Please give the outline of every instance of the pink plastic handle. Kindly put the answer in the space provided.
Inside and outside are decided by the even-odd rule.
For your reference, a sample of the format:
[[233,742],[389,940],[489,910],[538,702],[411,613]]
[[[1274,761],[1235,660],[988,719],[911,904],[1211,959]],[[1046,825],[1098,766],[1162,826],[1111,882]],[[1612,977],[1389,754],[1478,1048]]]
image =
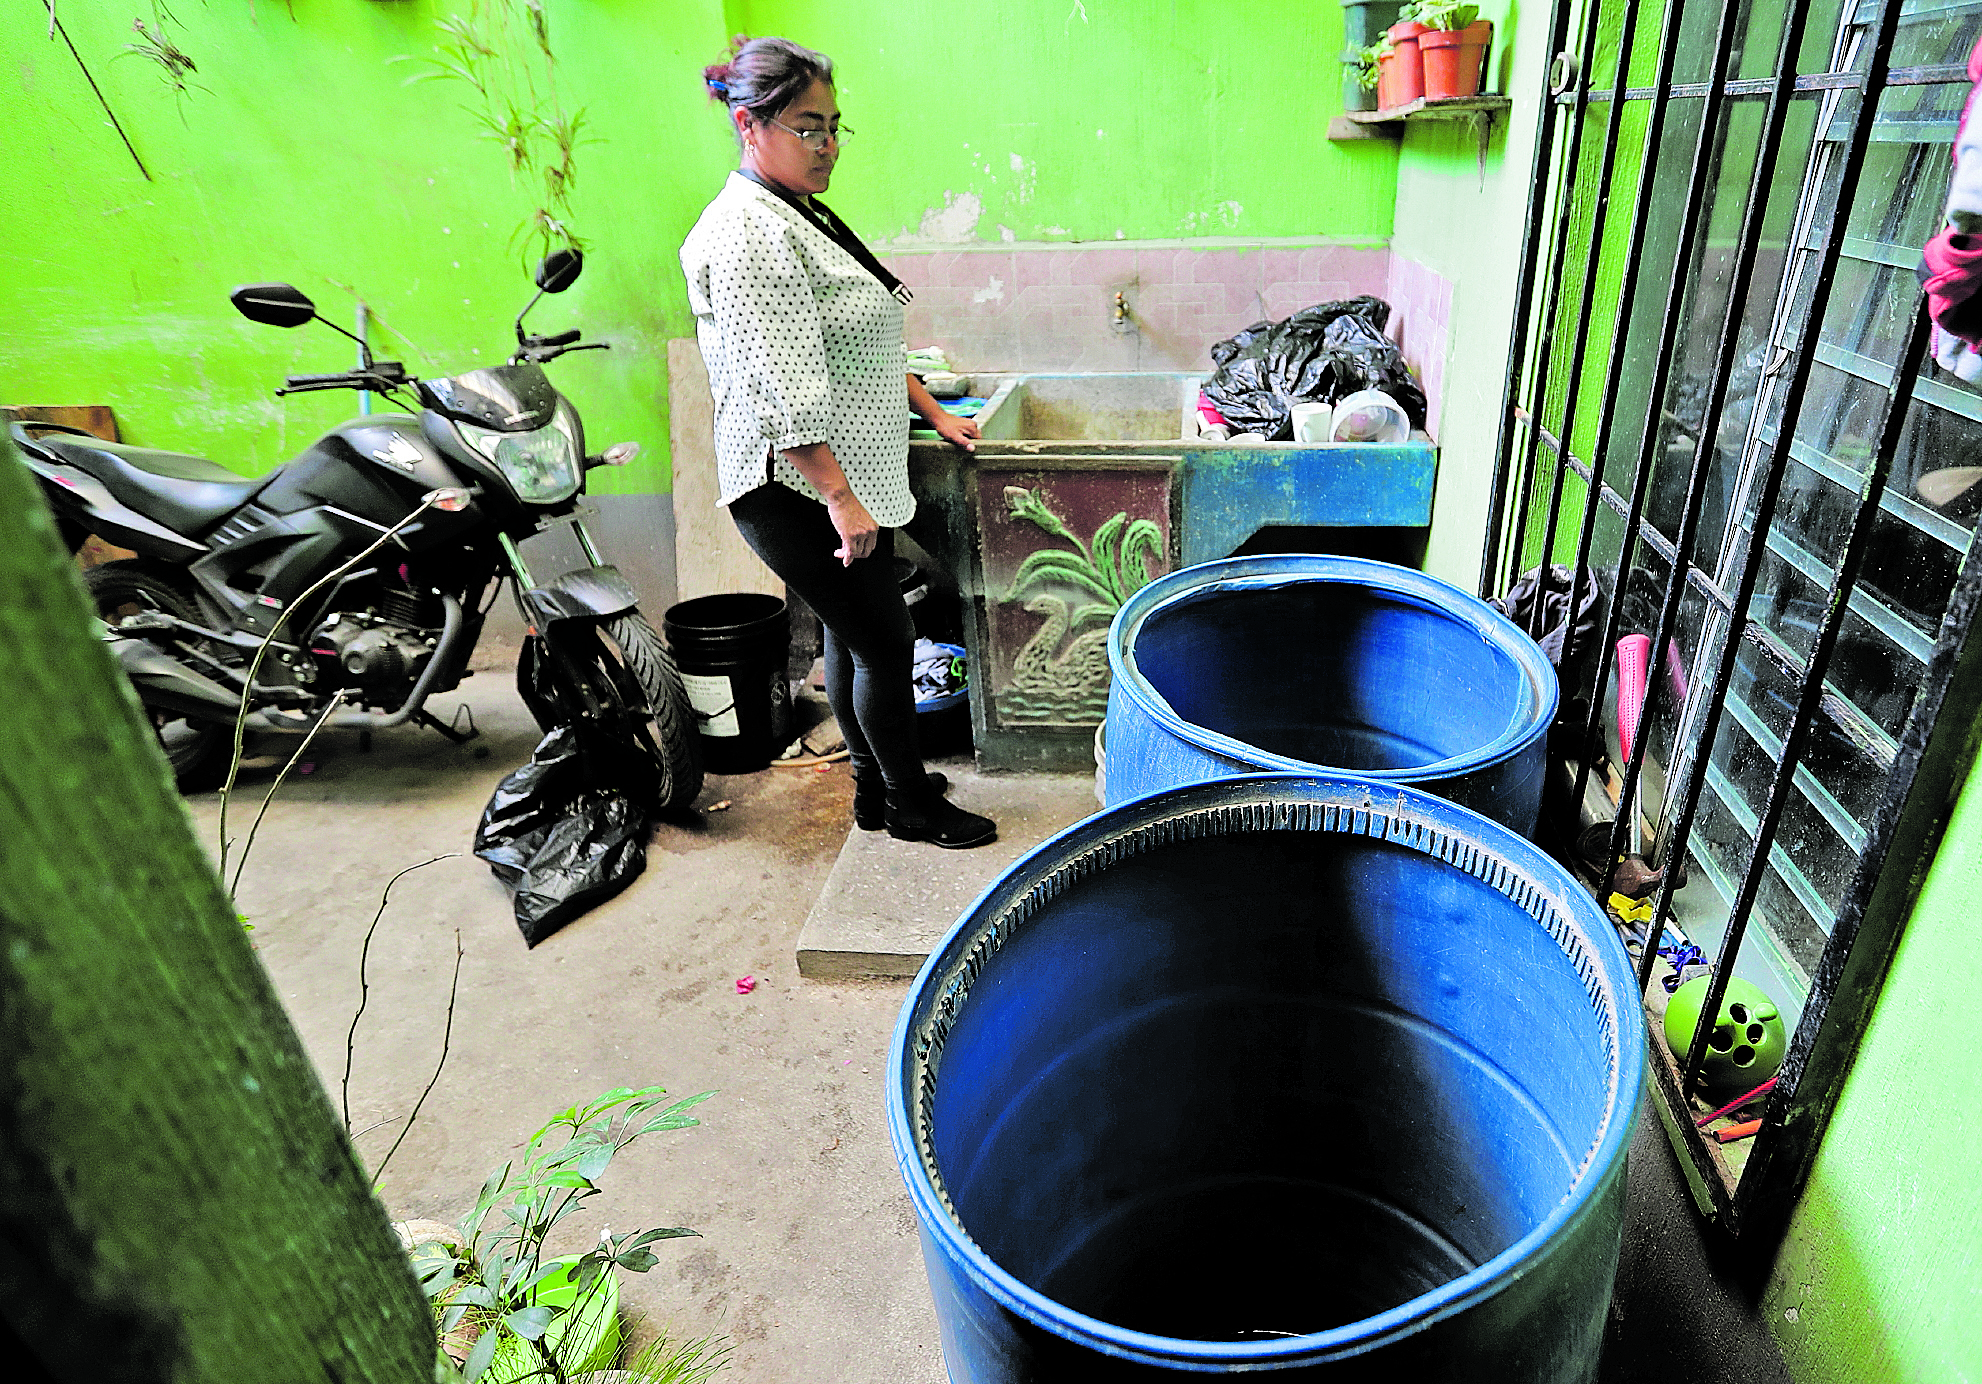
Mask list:
[[1651,638],[1642,634],[1632,634],[1619,640],[1616,650],[1618,673],[1617,717],[1622,753],[1627,760],[1632,756],[1638,735],[1647,688],[1651,647]]

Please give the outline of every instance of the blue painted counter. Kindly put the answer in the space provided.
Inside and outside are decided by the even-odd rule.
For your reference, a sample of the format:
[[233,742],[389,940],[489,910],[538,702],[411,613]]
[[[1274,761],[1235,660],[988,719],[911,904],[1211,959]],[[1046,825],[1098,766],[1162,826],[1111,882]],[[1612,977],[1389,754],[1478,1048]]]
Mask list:
[[[1146,581],[1178,568],[1227,557],[1267,529],[1307,530],[1291,537],[1309,550],[1367,555],[1371,532],[1421,536],[1429,527],[1438,452],[1426,438],[1395,446],[1239,443],[1197,437],[1194,411],[1201,375],[1142,374],[973,377],[973,391],[990,399],[977,417],[985,436],[972,454],[928,438],[910,442],[910,477],[919,512],[905,530],[963,598],[973,732],[979,763],[989,769],[1079,770],[1091,764],[1094,728],[1106,695],[1089,686],[1099,622]],[[1020,589],[1014,550],[1062,550],[1053,564],[1068,577],[1056,590],[1036,563]],[[1138,527],[1162,535],[1159,553],[1145,541],[1131,563],[1120,550],[1124,535]],[[1124,527],[1109,531],[1107,522],[1116,511],[1125,514]]]
[[1430,520],[1437,451],[1425,440],[1395,446],[1276,444],[1238,446],[1190,444],[1181,449],[1184,462],[1180,566],[1189,566],[1230,556],[1263,527],[1426,527]]

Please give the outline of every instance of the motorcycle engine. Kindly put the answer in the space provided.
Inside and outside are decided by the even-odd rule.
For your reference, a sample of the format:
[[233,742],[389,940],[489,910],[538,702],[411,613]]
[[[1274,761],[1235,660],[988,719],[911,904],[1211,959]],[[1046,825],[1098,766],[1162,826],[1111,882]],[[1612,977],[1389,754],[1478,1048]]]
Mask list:
[[336,659],[344,684],[358,689],[367,704],[394,707],[400,705],[433,652],[436,637],[429,632],[400,624],[369,612],[340,612],[320,627],[312,644],[313,652]]

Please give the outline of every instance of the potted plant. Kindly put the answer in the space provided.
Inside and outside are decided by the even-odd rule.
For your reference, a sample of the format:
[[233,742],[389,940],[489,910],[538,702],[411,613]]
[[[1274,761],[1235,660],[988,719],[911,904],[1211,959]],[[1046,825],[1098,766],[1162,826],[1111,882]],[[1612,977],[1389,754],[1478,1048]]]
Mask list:
[[1387,38],[1381,38],[1376,42],[1358,50],[1358,63],[1355,76],[1358,88],[1366,96],[1354,109],[1383,109],[1387,103],[1384,99],[1386,88],[1383,82],[1383,60],[1394,51]]
[[1406,5],[1399,20],[1386,31],[1385,39],[1392,50],[1382,61],[1383,86],[1379,96],[1379,108],[1387,110],[1411,104],[1424,95],[1419,39],[1426,27],[1414,17],[1415,6]]
[[1418,0],[1415,17],[1424,27],[1417,40],[1421,56],[1424,94],[1427,100],[1466,98],[1479,93],[1482,71],[1493,30],[1491,22],[1478,19],[1478,5],[1450,0]]
[[[661,1240],[697,1234],[688,1228],[670,1228],[614,1234],[602,1229],[597,1244],[582,1254],[552,1257],[544,1249],[554,1229],[600,1190],[596,1182],[617,1152],[646,1133],[691,1127],[699,1122],[685,1112],[714,1093],[707,1092],[665,1105],[664,1088],[616,1089],[556,1116],[529,1140],[520,1159],[500,1166],[484,1184],[472,1210],[457,1228],[410,1222],[401,1233],[411,1244],[414,1268],[432,1303],[444,1358],[459,1366],[463,1384],[529,1379],[559,1384],[609,1364],[618,1346],[616,1270],[644,1273],[659,1261],[648,1247]],[[549,1146],[555,1131],[566,1131],[562,1144]]]
[[1385,30],[1399,19],[1402,0],[1341,0],[1345,46],[1342,61],[1346,69],[1344,87],[1344,110],[1360,111],[1373,109],[1375,83],[1374,69],[1365,55],[1381,39]]

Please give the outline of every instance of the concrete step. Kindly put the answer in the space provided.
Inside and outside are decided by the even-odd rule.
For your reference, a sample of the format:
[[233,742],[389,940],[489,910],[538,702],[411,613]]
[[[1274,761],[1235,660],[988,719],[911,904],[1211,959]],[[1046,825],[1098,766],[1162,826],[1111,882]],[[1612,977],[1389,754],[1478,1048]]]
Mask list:
[[796,948],[799,974],[813,980],[912,977],[958,916],[1021,855],[1099,809],[1092,775],[980,774],[966,761],[933,763],[951,777],[950,799],[962,807],[994,818],[1000,829],[996,842],[967,850],[944,850],[925,843],[896,841],[884,831],[867,832],[852,828],[825,886],[802,927]]

